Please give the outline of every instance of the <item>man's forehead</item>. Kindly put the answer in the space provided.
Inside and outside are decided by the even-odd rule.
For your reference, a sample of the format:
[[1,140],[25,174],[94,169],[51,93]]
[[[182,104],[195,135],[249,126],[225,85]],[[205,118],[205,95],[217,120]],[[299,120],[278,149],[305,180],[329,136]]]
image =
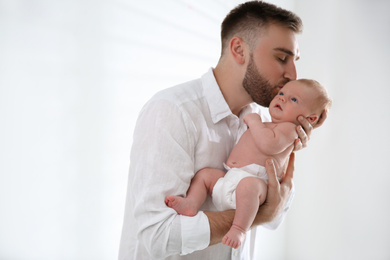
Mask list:
[[297,34],[292,30],[283,26],[276,24],[270,24],[264,31],[264,33],[260,39],[260,43],[267,45],[273,50],[283,52],[288,55],[294,57],[294,59],[299,59],[300,55]]

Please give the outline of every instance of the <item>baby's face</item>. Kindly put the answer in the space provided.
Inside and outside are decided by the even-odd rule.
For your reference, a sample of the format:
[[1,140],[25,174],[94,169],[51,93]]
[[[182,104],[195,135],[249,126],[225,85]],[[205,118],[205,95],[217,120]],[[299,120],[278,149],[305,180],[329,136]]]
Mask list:
[[271,102],[269,107],[269,111],[273,122],[284,122],[288,121],[297,124],[299,124],[297,120],[298,116],[302,115],[306,117],[312,114],[312,109],[315,105],[314,101],[317,94],[313,89],[307,86],[303,83],[298,81],[291,81],[286,84],[279,92]]

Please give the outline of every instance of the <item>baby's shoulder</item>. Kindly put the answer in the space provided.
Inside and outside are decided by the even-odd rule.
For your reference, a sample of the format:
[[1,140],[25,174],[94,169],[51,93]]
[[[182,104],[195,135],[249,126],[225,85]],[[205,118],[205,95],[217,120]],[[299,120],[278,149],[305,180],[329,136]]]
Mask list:
[[277,123],[271,122],[266,122],[264,123],[267,127],[272,128],[276,128],[274,127],[283,128],[289,129],[287,128],[294,129],[296,128],[296,125],[294,123],[290,122],[281,122]]
[[270,126],[271,128],[272,126],[274,130],[282,133],[285,135],[291,136],[292,137],[296,137],[298,136],[295,124],[291,122],[282,122],[278,123],[273,123],[273,126],[272,125]]

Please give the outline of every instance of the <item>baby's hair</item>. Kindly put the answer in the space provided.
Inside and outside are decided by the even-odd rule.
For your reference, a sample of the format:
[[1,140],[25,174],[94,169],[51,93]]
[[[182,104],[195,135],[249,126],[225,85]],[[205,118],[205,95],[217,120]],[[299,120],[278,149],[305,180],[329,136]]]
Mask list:
[[[309,87],[314,88],[318,91],[318,96],[315,101],[316,107],[317,112],[318,112],[320,116],[324,111],[329,111],[332,105],[332,101],[325,87],[318,82],[318,81],[310,79],[300,79],[296,80],[304,84]],[[318,121],[318,120],[312,124],[314,126]]]

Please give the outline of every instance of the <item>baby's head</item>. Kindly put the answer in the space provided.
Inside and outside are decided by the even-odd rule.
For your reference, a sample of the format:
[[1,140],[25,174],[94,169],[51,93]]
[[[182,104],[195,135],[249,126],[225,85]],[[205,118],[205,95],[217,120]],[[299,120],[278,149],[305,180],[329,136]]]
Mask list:
[[303,115],[312,125],[314,127],[320,118],[322,113],[330,108],[332,102],[326,90],[321,84],[314,80],[306,79],[298,79],[300,80],[290,81],[284,86],[270,103],[269,110],[273,122],[291,122],[298,125],[299,123],[297,120],[298,116]]

